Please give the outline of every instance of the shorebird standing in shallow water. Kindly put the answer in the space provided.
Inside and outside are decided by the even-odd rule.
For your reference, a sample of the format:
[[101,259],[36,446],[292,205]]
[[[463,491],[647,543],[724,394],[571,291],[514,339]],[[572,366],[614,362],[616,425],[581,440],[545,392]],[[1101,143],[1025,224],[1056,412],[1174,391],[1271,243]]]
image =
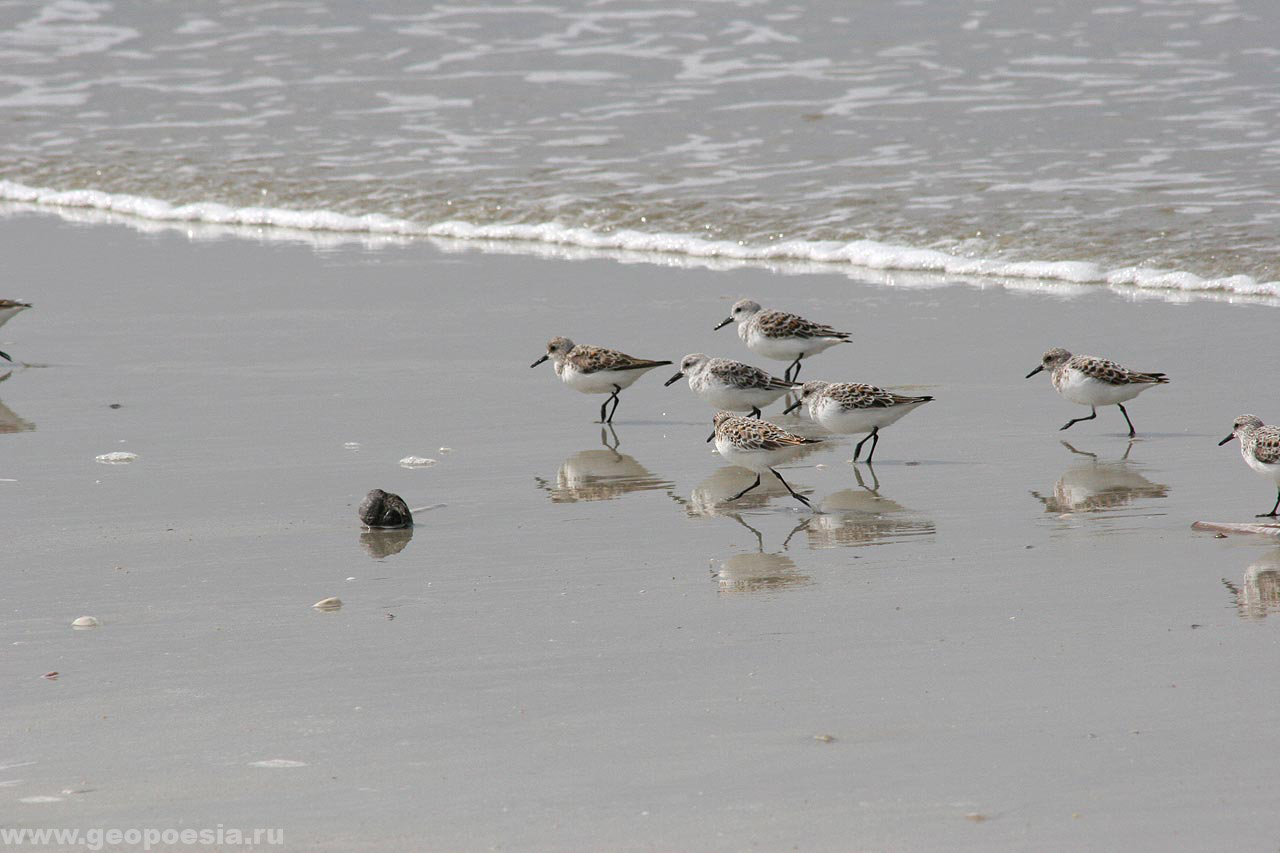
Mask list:
[[768,358],[792,362],[784,374],[784,380],[793,381],[798,377],[801,360],[838,344],[851,341],[849,333],[838,331],[830,326],[807,320],[797,315],[770,309],[766,310],[753,300],[743,299],[734,304],[730,316],[714,327],[718,329],[737,322],[739,336],[750,350]]
[[[14,316],[22,311],[31,307],[31,304],[9,299],[0,299],[0,326],[2,326]],[[17,363],[7,354],[0,351],[0,356],[12,363]]]
[[802,405],[806,406],[812,420],[832,432],[846,434],[869,434],[856,445],[852,461],[858,461],[862,447],[868,440],[873,442],[866,461],[870,466],[879,440],[879,430],[895,422],[921,405],[935,399],[931,396],[906,396],[893,393],[872,385],[811,381],[803,384],[799,399],[783,412],[788,413]]
[[[576,345],[566,337],[555,337],[547,344],[547,353],[529,366],[536,367],[549,359],[553,361],[556,374],[566,384],[580,392],[588,394],[610,394],[601,407],[601,423],[610,423],[618,405],[618,394],[651,369],[673,363],[669,360],[650,360],[638,359],[615,350],[585,345]],[[606,418],[606,410],[610,401],[614,403]]]
[[1233,424],[1232,433],[1219,442],[1219,447],[1238,437],[1242,457],[1251,469],[1268,478],[1277,486],[1277,501],[1270,512],[1260,514],[1256,517],[1276,517],[1280,507],[1280,427],[1273,425],[1265,425],[1257,416],[1245,414],[1236,418]]
[[755,481],[751,485],[729,498],[728,502],[736,500],[760,485],[762,472],[772,473],[787,489],[791,495],[806,506],[810,506],[809,500],[796,492],[773,467],[795,457],[797,449],[805,445],[819,443],[819,439],[812,439],[792,434],[767,421],[737,416],[727,411],[720,411],[714,417],[714,433],[706,441],[714,440],[717,451],[729,464],[743,467],[756,473]]
[[1079,422],[1097,418],[1096,406],[1117,405],[1129,426],[1129,438],[1135,437],[1136,432],[1123,403],[1134,398],[1143,391],[1158,384],[1165,384],[1169,381],[1164,373],[1132,371],[1112,361],[1090,356],[1074,356],[1064,348],[1051,348],[1044,353],[1041,364],[1026,375],[1028,379],[1042,371],[1049,369],[1053,386],[1063,397],[1078,404],[1091,406],[1091,416],[1072,419],[1059,429],[1065,430]]
[[797,387],[795,383],[774,377],[765,371],[742,362],[712,357],[698,353],[685,356],[681,361],[679,371],[664,384],[668,386],[687,376],[689,388],[700,398],[718,410],[746,411],[753,417],[760,417],[762,407],[769,405],[791,389]]

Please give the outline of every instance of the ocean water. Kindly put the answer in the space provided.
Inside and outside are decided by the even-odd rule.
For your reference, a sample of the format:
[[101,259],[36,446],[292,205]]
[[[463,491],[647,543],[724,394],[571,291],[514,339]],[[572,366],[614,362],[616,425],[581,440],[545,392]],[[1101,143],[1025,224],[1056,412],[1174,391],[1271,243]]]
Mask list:
[[763,0],[332,4],[265,2],[142,4],[62,0],[0,3],[0,200],[118,212],[142,219],[462,240],[515,240],[609,252],[640,252],[751,263],[785,262],[1264,296],[1280,294],[1275,252],[1280,164],[1280,16],[1265,0],[1210,0],[770,2]]

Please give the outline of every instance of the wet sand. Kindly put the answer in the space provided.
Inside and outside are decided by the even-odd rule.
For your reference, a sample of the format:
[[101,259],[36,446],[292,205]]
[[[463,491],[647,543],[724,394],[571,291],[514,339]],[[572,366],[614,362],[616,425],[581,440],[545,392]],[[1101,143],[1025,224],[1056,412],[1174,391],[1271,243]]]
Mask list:
[[[1271,306],[1206,302],[1178,305],[1101,289],[902,288],[830,275],[712,270],[442,250],[431,244],[323,247],[229,239],[203,241],[29,214],[0,219],[7,296],[37,303],[0,330],[0,348],[33,365],[0,382],[0,489],[6,541],[0,801],[10,827],[283,827],[288,849],[817,849],[822,850],[1269,849],[1274,839],[1278,549],[1274,543],[1192,532],[1194,520],[1251,521],[1275,496],[1220,439],[1241,411],[1277,418],[1270,393],[1239,366],[1265,362],[1277,315]],[[806,363],[803,376],[902,386],[938,399],[883,433],[874,472],[849,465],[849,441],[818,448],[784,473],[823,513],[807,513],[774,482],[726,506],[751,475],[723,466],[704,441],[712,412],[662,368],[623,393],[610,450],[595,419],[601,399],[576,394],[532,362],[556,333],[654,358],[747,354],[731,329],[711,330],[741,295],[831,321],[857,339]],[[1141,435],[1131,447],[1117,410],[1060,434],[1060,424],[1083,413],[1025,374],[1052,344],[1171,374],[1128,407]],[[376,486],[424,507],[414,532],[362,533],[355,507]],[[95,462],[114,450],[139,454],[131,465]],[[398,464],[410,454],[439,460],[412,471]],[[321,613],[309,605],[331,595],[346,605]],[[102,628],[71,630],[80,615],[97,616]]]

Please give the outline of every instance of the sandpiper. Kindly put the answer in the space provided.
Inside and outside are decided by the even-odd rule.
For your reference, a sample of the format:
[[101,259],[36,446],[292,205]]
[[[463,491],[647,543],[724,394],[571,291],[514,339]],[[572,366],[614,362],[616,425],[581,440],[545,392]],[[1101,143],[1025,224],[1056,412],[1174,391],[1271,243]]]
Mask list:
[[1246,414],[1234,419],[1232,433],[1219,442],[1220,447],[1235,438],[1240,440],[1241,455],[1250,468],[1271,480],[1277,487],[1277,501],[1270,512],[1260,514],[1256,517],[1276,517],[1280,507],[1280,427],[1273,425],[1265,425],[1257,416]]
[[[566,337],[554,337],[547,345],[547,353],[529,366],[536,367],[549,359],[553,361],[556,374],[566,384],[582,393],[611,395],[601,404],[601,423],[610,423],[619,403],[618,394],[633,383],[646,372],[657,367],[671,364],[671,360],[652,360],[638,359],[618,351],[594,346],[576,345]],[[605,416],[610,401],[614,404]]]
[[873,385],[849,383],[834,383],[811,381],[801,385],[800,399],[783,411],[788,413],[802,405],[806,406],[811,419],[823,427],[835,433],[856,434],[868,433],[867,437],[856,445],[853,460],[858,461],[863,445],[870,440],[872,445],[866,461],[870,466],[879,440],[879,430],[891,425],[916,408],[934,399],[932,396],[907,396],[896,394]]
[[1065,430],[1079,422],[1097,418],[1096,406],[1116,405],[1124,416],[1129,428],[1129,438],[1135,437],[1136,432],[1123,404],[1154,385],[1165,384],[1169,381],[1164,373],[1132,371],[1112,361],[1090,356],[1074,356],[1064,348],[1051,348],[1044,353],[1041,364],[1026,375],[1028,379],[1044,370],[1050,370],[1053,387],[1065,398],[1075,403],[1091,406],[1091,416],[1072,419],[1059,429]]
[[9,299],[0,299],[0,326],[2,326],[15,315],[26,309],[32,307],[30,303],[27,303]]
[[664,384],[668,386],[687,376],[689,388],[699,397],[718,410],[747,411],[750,416],[760,417],[762,408],[773,403],[790,389],[797,387],[795,383],[774,377],[765,371],[742,362],[720,358],[713,358],[701,353],[685,355],[681,361],[679,371]]
[[784,374],[784,380],[793,381],[798,377],[801,359],[821,352],[837,344],[851,341],[849,333],[838,331],[830,326],[807,320],[797,315],[770,309],[765,311],[758,303],[748,299],[743,299],[734,304],[730,316],[714,327],[718,329],[737,322],[739,335],[748,348],[764,357],[791,362]]
[[773,467],[795,457],[797,448],[820,441],[795,435],[767,421],[738,416],[728,411],[720,411],[714,417],[714,433],[707,441],[714,440],[717,451],[730,464],[740,466],[756,473],[755,481],[749,486],[728,499],[731,503],[760,485],[762,472],[769,471],[785,486],[791,495],[806,506],[810,505],[809,500],[796,492]]

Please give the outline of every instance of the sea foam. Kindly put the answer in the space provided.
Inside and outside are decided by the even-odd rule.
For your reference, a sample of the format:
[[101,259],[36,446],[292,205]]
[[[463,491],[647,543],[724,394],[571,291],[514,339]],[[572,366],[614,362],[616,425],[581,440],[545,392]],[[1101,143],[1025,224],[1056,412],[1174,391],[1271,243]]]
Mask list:
[[1246,274],[1208,279],[1187,271],[1127,267],[1110,269],[1089,261],[1013,261],[953,254],[944,251],[864,240],[842,241],[787,240],[763,244],[711,239],[687,234],[620,229],[603,231],[551,222],[532,224],[480,224],[457,220],[423,223],[376,213],[355,216],[321,209],[309,210],[263,207],[235,207],[214,201],[176,205],[160,199],[88,189],[59,190],[0,180],[0,200],[54,207],[92,209],[161,222],[186,222],[233,226],[264,227],[306,231],[449,239],[471,241],[514,241],[632,253],[647,253],[748,263],[799,262],[885,271],[919,272],[968,277],[1014,279],[1133,287],[1138,289],[1280,297],[1280,281],[1260,282]]

